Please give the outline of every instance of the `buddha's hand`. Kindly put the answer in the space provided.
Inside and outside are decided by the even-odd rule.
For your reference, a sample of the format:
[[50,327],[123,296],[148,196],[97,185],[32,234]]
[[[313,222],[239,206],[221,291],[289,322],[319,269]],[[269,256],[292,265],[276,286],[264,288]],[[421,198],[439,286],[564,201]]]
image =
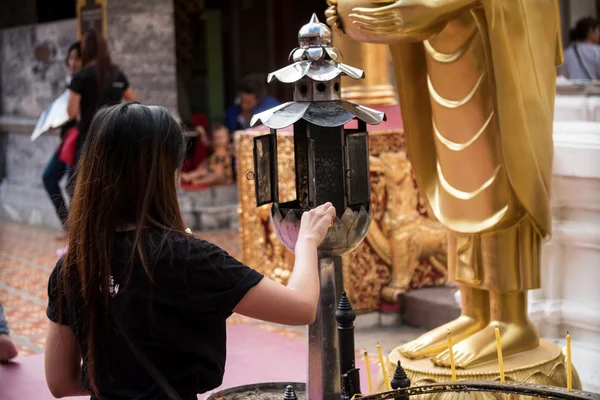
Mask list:
[[394,1],[384,0],[368,0],[373,4],[379,5],[379,7],[354,7],[349,17],[355,27],[369,35],[381,36],[399,39],[418,39],[421,32],[429,35],[440,29],[444,22],[453,17],[460,11],[478,4],[480,0],[398,0]]
[[335,31],[340,34],[344,34],[343,26],[342,25],[342,21],[339,15],[337,6],[338,4],[338,0],[327,0],[328,7],[325,12],[326,20],[327,24]]

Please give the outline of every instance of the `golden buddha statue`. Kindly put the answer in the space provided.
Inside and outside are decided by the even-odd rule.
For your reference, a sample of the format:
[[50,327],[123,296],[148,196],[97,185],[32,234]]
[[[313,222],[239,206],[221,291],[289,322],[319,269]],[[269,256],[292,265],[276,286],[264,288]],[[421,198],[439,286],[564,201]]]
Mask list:
[[550,188],[553,156],[552,134],[556,77],[554,68],[562,62],[562,48],[557,0],[329,0],[328,23],[357,41],[389,44],[393,60],[408,153],[418,183],[437,219],[450,229],[448,240],[448,278],[459,283],[462,297],[462,314],[458,319],[431,331],[398,349],[404,357],[415,359],[431,357],[435,365],[450,366],[450,359],[446,344],[448,328],[453,333],[455,364],[463,369],[496,359],[494,329],[497,325],[502,333],[501,346],[505,357],[539,347],[539,335],[527,315],[527,290],[540,288],[540,256],[542,241],[551,234]]

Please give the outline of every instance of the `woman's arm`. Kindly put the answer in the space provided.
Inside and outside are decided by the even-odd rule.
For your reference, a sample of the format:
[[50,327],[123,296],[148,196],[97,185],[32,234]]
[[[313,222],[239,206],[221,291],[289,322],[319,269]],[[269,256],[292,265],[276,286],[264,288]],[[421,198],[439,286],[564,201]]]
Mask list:
[[235,312],[254,318],[287,325],[308,325],[315,321],[320,289],[318,270],[317,248],[322,241],[335,215],[335,210],[331,203],[327,203],[303,214],[299,236],[295,249],[295,260],[294,269],[287,287],[273,281],[265,277],[245,295],[235,308]]
[[46,340],[46,350],[44,356],[45,372],[47,385],[52,395],[57,398],[72,396],[89,396],[89,391],[82,386],[81,379],[81,356],[79,346],[71,328],[68,326],[50,322]]
[[69,119],[76,119],[78,118],[80,113],[80,109],[81,95],[71,90],[69,90],[67,109],[67,114],[68,112]]
[[134,91],[131,87],[129,87],[123,92],[122,99],[126,101],[137,102],[137,97]]
[[197,131],[200,140],[205,147],[209,147],[210,145],[210,141],[206,132],[206,131],[203,126],[199,125],[195,127],[196,132]]

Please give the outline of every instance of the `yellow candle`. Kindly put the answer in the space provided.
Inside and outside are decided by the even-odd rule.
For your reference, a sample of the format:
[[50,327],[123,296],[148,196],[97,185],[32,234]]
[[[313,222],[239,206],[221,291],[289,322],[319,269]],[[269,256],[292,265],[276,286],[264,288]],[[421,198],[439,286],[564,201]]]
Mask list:
[[378,354],[382,372],[383,377],[385,385],[388,391],[392,390],[390,382],[388,378],[387,369],[384,359],[382,354],[381,347],[378,342],[377,346]]
[[567,332],[566,341],[567,363],[567,388],[568,392],[572,392],[572,365],[571,344],[571,338],[569,332]]
[[452,383],[456,383],[457,382],[456,369],[455,361],[453,351],[453,347],[451,333],[449,329],[448,328],[447,333],[448,347],[450,359],[451,367],[452,379]]
[[370,364],[367,351],[365,348],[364,353],[364,361],[365,359],[367,378],[368,382],[369,394],[373,394],[372,381],[370,368]]
[[496,341],[499,365],[500,373],[501,383],[505,383],[504,369],[502,351],[501,343],[500,338],[500,332],[498,327],[496,324],[495,333]]

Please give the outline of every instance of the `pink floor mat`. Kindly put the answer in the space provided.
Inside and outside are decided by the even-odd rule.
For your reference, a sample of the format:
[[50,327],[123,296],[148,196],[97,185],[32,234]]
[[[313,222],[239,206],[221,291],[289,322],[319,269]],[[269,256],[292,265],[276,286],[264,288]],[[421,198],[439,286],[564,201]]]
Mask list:
[[[223,384],[220,388],[225,388],[259,382],[277,382],[281,381],[302,382],[306,380],[307,345],[304,340],[289,338],[248,325],[231,325],[227,327],[228,333],[228,350],[227,361]],[[43,354],[16,358],[15,362],[0,365],[0,400],[48,400],[53,399],[46,386],[44,374],[43,359]],[[361,369],[361,377],[363,393],[367,391],[367,385],[364,364],[361,359],[357,359],[357,367]],[[379,370],[377,365],[371,365],[371,371],[374,377]],[[206,398],[207,394],[198,396],[200,400]]]

